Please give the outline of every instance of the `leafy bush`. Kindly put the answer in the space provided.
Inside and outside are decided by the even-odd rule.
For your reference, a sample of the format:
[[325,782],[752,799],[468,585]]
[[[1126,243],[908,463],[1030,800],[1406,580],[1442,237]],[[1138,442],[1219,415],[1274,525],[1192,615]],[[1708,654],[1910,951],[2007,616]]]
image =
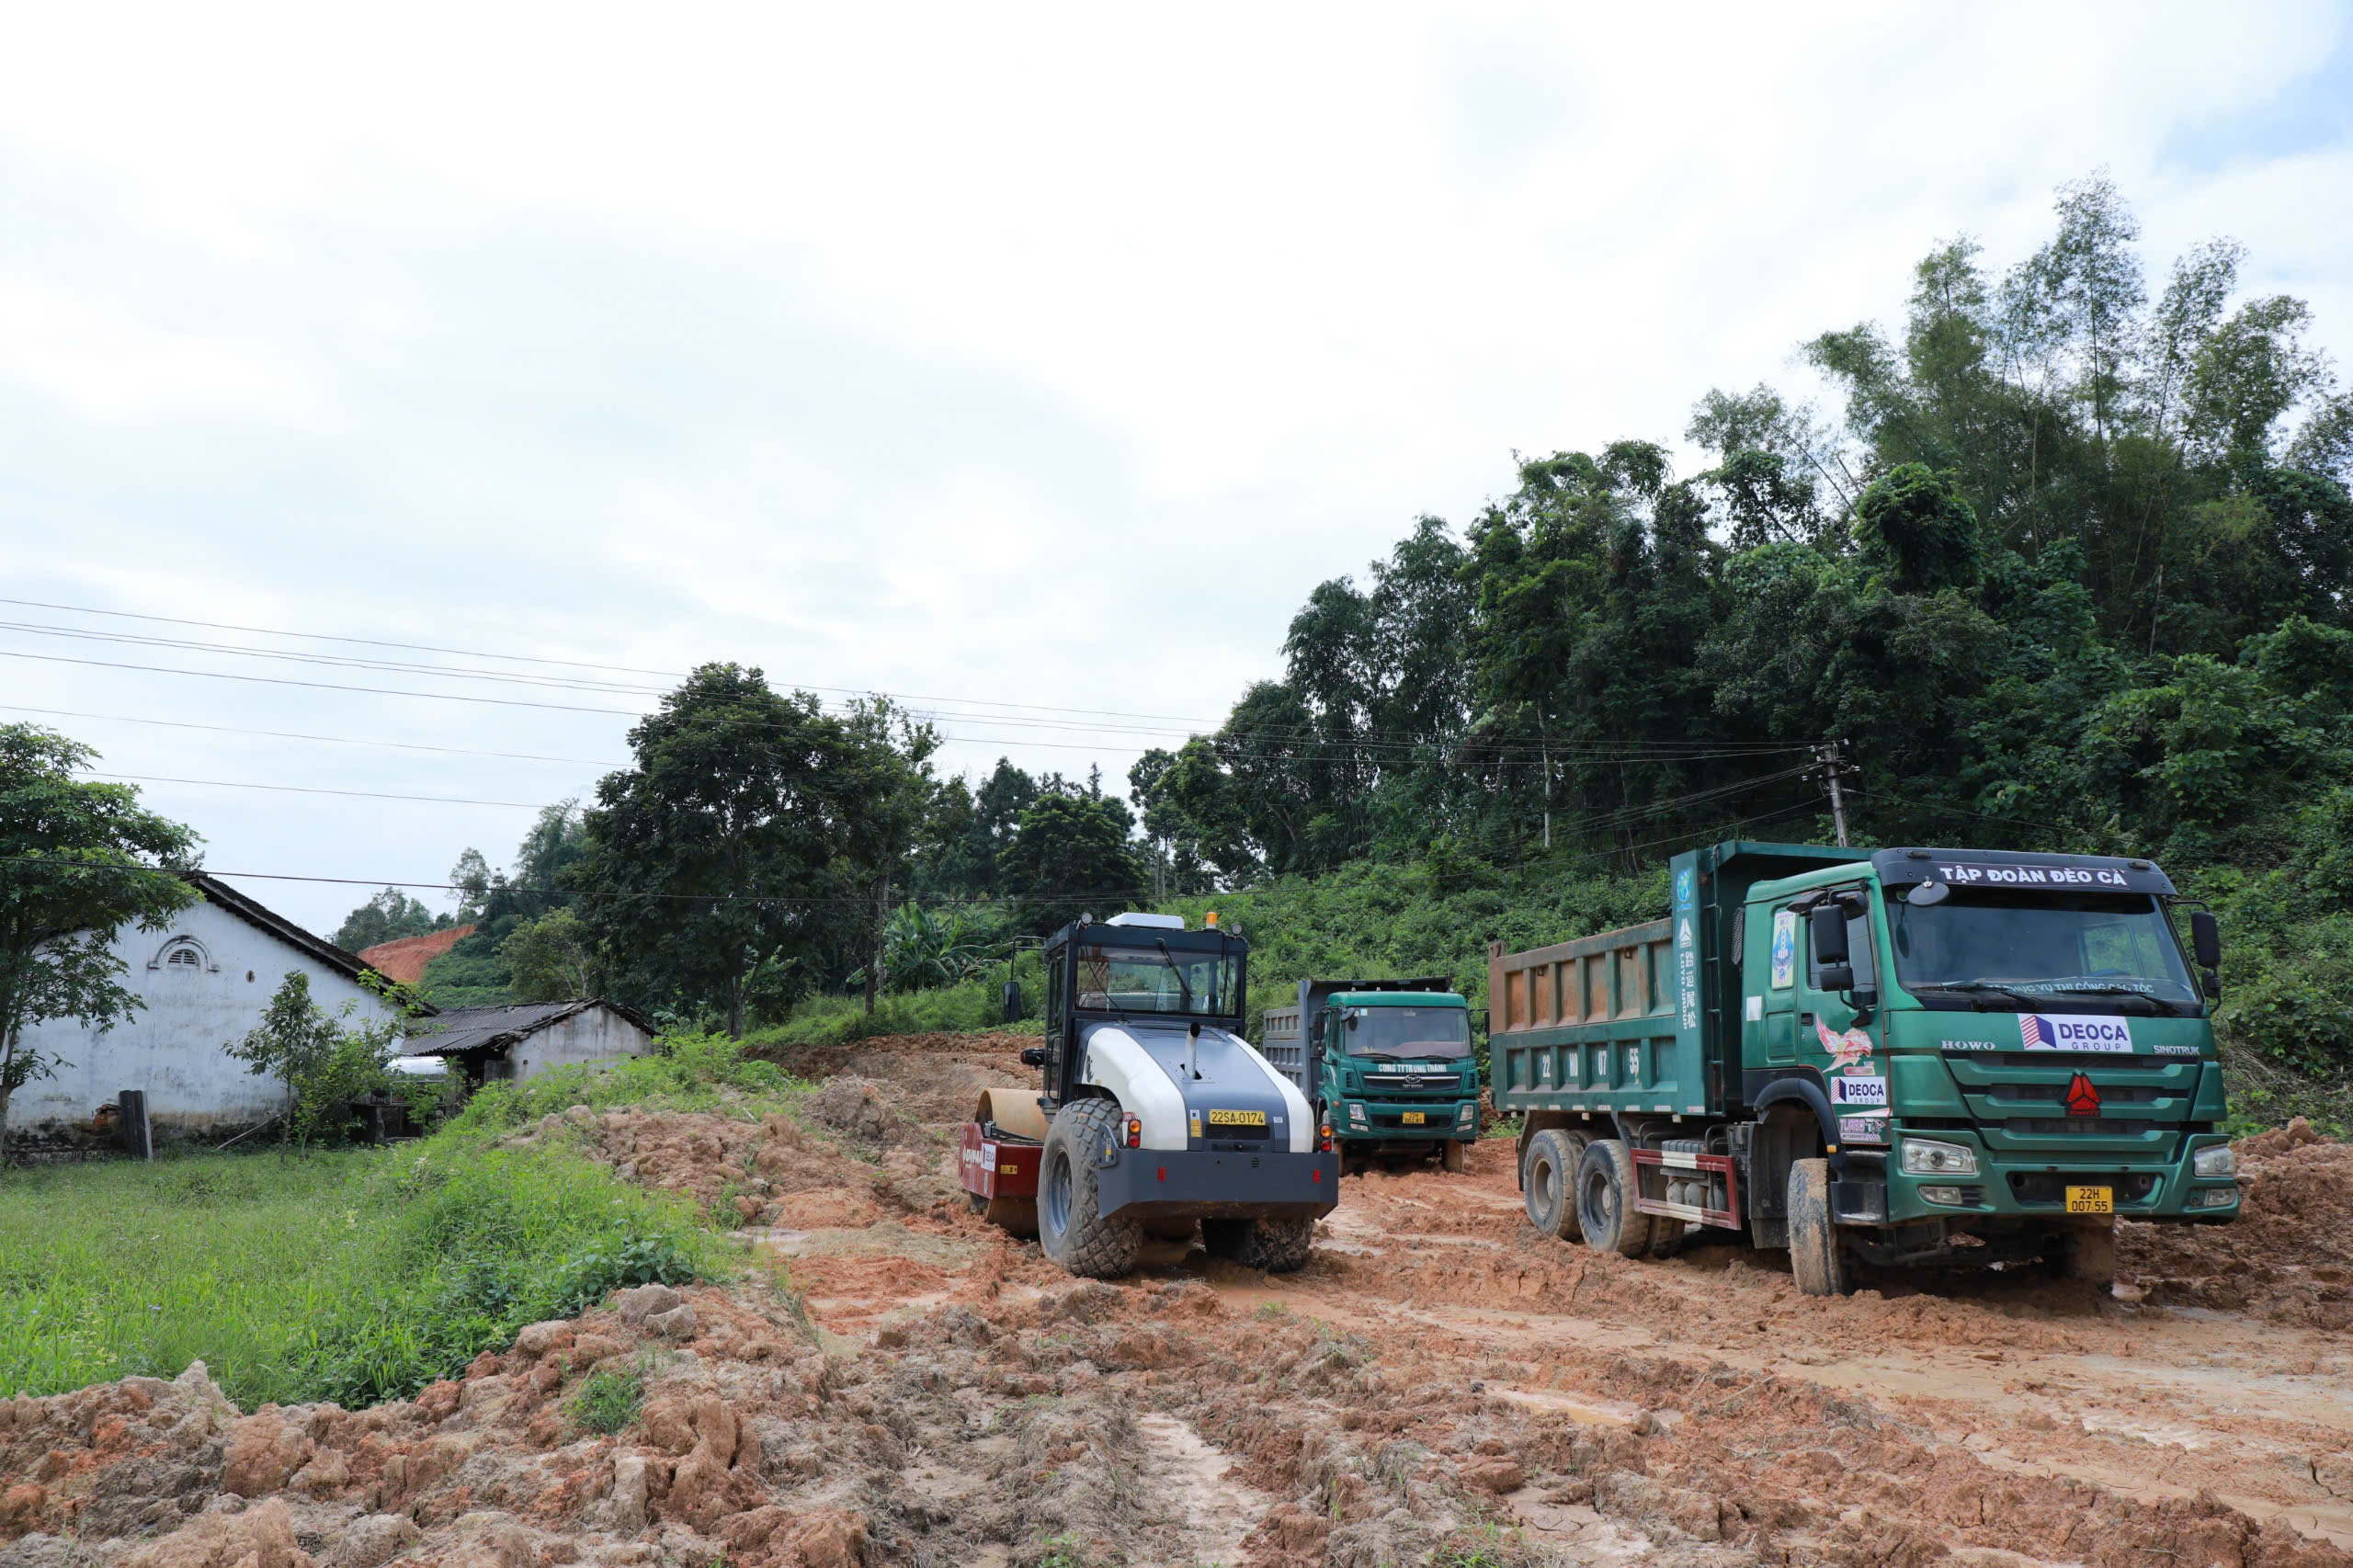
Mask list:
[[449,1126],[460,1137],[503,1131],[577,1105],[600,1109],[620,1105],[706,1111],[731,1106],[750,1112],[771,1108],[806,1091],[811,1085],[788,1076],[774,1064],[749,1055],[749,1042],[737,1042],[722,1034],[684,1034],[661,1037],[654,1055],[556,1068],[521,1084],[485,1084]]

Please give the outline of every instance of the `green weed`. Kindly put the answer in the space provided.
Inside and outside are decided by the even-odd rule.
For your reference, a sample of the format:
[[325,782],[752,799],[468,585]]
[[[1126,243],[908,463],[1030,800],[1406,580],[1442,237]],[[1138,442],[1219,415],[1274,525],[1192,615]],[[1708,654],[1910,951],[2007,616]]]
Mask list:
[[598,1367],[582,1380],[568,1405],[574,1424],[584,1430],[608,1435],[618,1434],[634,1422],[642,1407],[648,1367],[642,1358],[638,1364],[623,1368]]

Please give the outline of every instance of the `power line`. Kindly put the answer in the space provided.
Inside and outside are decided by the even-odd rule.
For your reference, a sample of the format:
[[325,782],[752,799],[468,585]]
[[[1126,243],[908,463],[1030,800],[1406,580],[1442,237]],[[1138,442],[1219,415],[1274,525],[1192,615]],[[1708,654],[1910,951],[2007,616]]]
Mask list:
[[[19,649],[0,649],[0,657],[246,683],[532,710],[644,719],[653,716],[643,710],[548,702],[468,693],[419,691],[227,671],[197,670],[37,653]],[[1585,743],[1592,750],[1580,752],[1573,743],[1552,743],[1548,748],[1522,744],[1513,748],[1527,755],[1548,749],[1556,755],[1548,761],[1532,755],[1481,757],[1479,766],[1564,766],[1577,762],[1689,762],[1784,753],[1805,748],[1781,747],[1685,752],[1666,749],[1683,743],[1662,742]],[[1137,753],[1159,748],[1108,743],[1058,743],[1029,738],[946,734],[943,742]],[[1346,760],[1357,750],[1388,747],[1392,744],[1323,737],[1293,744],[1340,749],[1341,756],[1257,756],[1258,761],[1313,764]],[[1254,733],[1239,737],[1210,737],[1212,744],[1237,744]],[[1411,749],[1444,748],[1443,742],[1415,742]],[[989,722],[1021,722],[972,715]],[[1623,744],[1622,753],[1602,749]]]
[[[336,668],[366,669],[587,691],[601,690],[628,695],[660,695],[662,690],[625,683],[569,680],[555,676],[466,670],[400,661],[376,661],[108,632],[89,629],[0,622],[0,629],[50,635],[315,664]],[[968,708],[1011,709],[1018,712],[941,713],[942,718],[1103,733],[1176,733],[1147,725],[1099,725],[1024,717],[1029,713],[1063,713],[1101,718],[1157,721],[1204,730],[1217,729],[1216,722],[1176,716],[976,699],[929,696],[791,683],[799,689],[892,698],[899,702],[948,703]],[[676,672],[518,655],[122,612],[41,601],[0,597],[0,603],[176,625],[371,646],[574,668],[686,678]],[[1764,743],[1680,742],[1572,743],[1506,743],[1499,749],[1568,754],[1630,747],[1663,754],[1704,748],[1699,755],[1724,756],[1802,749]],[[1339,739],[1302,731],[1266,729],[1248,733],[1287,736],[1318,744],[1374,750],[1446,744],[1418,735],[1390,741],[1379,737],[1398,733],[1375,730]],[[566,710],[617,712],[623,710],[582,709]]]
[[549,802],[526,802],[310,787],[257,782],[192,778],[94,772],[90,778],[120,781],[243,789],[394,801],[518,808],[538,811]]
[[177,728],[207,732],[323,743],[381,747],[501,759],[559,763],[613,769],[628,767],[629,763],[531,754],[521,754],[397,741],[324,735],[111,714],[105,714],[0,703],[0,710],[55,717]]

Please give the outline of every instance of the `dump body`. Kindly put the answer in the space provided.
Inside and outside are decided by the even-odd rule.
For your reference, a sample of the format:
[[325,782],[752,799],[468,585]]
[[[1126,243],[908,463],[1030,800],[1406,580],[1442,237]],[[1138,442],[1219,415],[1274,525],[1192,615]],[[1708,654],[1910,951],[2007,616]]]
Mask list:
[[[1822,1267],[1848,1252],[1877,1263],[2067,1256],[2086,1270],[2081,1228],[2116,1215],[2152,1220],[2228,1220],[2237,1202],[2207,998],[2215,993],[2210,954],[2199,983],[2171,920],[2172,884],[2149,861],[1960,849],[1852,850],[1733,841],[1674,858],[1667,918],[1523,952],[1490,948],[1490,1044],[1497,1109],[1524,1117],[1522,1184],[1536,1135],[1554,1130],[1535,1167],[1557,1184],[1570,1157],[1604,1187],[1631,1182],[1625,1205],[1661,1222],[1745,1228],[1757,1245],[1791,1244],[1793,1166],[1818,1160],[1826,1222],[1838,1230]],[[1627,1158],[1596,1177],[1583,1167],[1584,1151],[1607,1141]]]
[[1468,1001],[1451,990],[1449,976],[1398,980],[1324,979],[1300,981],[1295,1001],[1265,1010],[1262,1054],[1323,1108],[1336,1139],[1352,1155],[1394,1157],[1444,1155],[1447,1145],[1476,1140],[1481,1078],[1470,1047]]
[[1538,1109],[1698,1117],[1725,1114],[1738,1095],[1737,1035],[1727,1047],[1727,1021],[1741,1017],[1737,957],[1743,898],[1757,879],[1856,862],[1859,853],[1814,846],[1733,842],[1674,858],[1669,917],[1516,954],[1492,943],[1489,954],[1490,1056],[1496,1108],[1505,1114]]

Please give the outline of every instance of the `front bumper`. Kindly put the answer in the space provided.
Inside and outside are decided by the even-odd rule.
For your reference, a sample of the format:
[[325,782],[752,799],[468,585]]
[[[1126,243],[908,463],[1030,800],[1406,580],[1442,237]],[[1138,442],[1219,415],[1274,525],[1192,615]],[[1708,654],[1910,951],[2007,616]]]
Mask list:
[[1106,1216],[1129,1212],[1139,1218],[1321,1217],[1338,1206],[1339,1155],[1336,1153],[1245,1152],[1212,1150],[1188,1151],[1118,1148],[1109,1164],[1097,1167],[1099,1209]]
[[[1453,1139],[1474,1141],[1478,1132],[1478,1101],[1474,1096],[1443,1100],[1394,1101],[1373,1098],[1344,1098],[1332,1110],[1332,1125],[1336,1135],[1355,1141],[1367,1139],[1425,1142]],[[1422,1117],[1422,1121],[1410,1123],[1405,1119],[1408,1115]]]
[[[1904,1132],[1897,1131],[1887,1154],[1888,1220],[1892,1224],[1929,1218],[2067,1219],[2066,1187],[2109,1187],[2118,1219],[2175,1222],[2225,1222],[2237,1217],[2240,1208],[2236,1177],[2196,1177],[2190,1163],[2197,1150],[2229,1142],[2223,1133],[2177,1134],[2172,1157],[2153,1159],[2139,1152],[2078,1150],[2038,1152],[2031,1155],[1989,1150],[1985,1140],[1972,1131],[1938,1130],[1918,1136],[1974,1150],[1978,1163],[1975,1175],[1905,1175],[1901,1166]],[[1923,1188],[1954,1189],[1962,1202],[1930,1201]],[[2226,1202],[2206,1199],[2209,1193],[2227,1194]]]

